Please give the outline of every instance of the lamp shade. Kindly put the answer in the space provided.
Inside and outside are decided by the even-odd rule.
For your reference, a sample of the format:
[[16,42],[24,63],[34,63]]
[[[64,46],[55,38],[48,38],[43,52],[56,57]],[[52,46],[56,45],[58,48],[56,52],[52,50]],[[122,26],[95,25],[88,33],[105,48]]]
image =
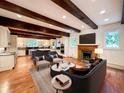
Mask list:
[[103,53],[103,49],[99,48],[96,48],[95,51],[96,54],[102,54]]

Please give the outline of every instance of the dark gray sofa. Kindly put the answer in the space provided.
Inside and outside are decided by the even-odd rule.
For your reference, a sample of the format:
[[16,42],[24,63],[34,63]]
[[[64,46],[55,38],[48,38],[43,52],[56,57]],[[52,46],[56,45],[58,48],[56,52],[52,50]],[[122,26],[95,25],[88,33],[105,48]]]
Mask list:
[[106,73],[106,60],[102,60],[102,61],[90,70],[87,74],[82,76],[80,75],[74,74],[67,72],[61,72],[64,74],[68,75],[72,80],[72,86],[68,89],[63,92],[64,93],[98,93],[101,87],[101,86],[103,83],[105,79]]

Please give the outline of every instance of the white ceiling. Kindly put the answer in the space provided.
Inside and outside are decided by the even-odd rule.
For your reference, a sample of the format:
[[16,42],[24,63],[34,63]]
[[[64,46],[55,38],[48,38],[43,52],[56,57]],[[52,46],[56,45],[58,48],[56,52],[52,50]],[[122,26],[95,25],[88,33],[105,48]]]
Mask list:
[[35,24],[41,26],[55,29],[56,30],[64,31],[65,32],[69,32],[70,34],[70,31],[66,29],[61,28],[53,25],[51,27],[50,24],[37,20],[36,20],[32,18],[21,15],[23,16],[20,18],[18,18],[16,13],[11,12],[0,8],[0,15],[6,17],[11,18],[16,20],[23,21],[29,23]]
[[[98,25],[103,25],[112,23],[116,22],[121,21],[122,14],[123,0],[71,0],[77,7],[78,5],[78,9],[79,7],[87,16],[88,14],[88,17],[92,20]],[[100,11],[103,11],[101,10],[106,10],[106,13],[102,15],[100,15]],[[106,19],[106,18],[110,20],[106,22],[103,20]]]
[[[120,21],[121,20],[122,12],[122,8],[123,0],[70,0],[75,4],[87,15],[98,25],[103,25]],[[59,21],[60,22],[71,26],[81,30],[87,29],[91,28],[84,23],[66,11],[60,7],[58,6],[50,0],[6,0],[8,1],[15,4],[23,7],[30,10],[43,15],[55,20]],[[59,30],[67,32],[71,32],[67,30],[56,26],[49,26],[49,24],[33,19],[25,16],[22,16],[22,18],[18,18],[15,13],[7,11],[3,9],[0,9],[0,15],[3,16],[11,18],[18,20],[35,24],[47,27]],[[100,15],[99,12],[102,10],[106,10],[106,13],[104,15]],[[105,18],[109,18],[110,20],[106,22],[104,20]],[[62,16],[65,15],[68,17],[65,19],[63,19]],[[83,25],[84,25],[84,28],[80,27]]]

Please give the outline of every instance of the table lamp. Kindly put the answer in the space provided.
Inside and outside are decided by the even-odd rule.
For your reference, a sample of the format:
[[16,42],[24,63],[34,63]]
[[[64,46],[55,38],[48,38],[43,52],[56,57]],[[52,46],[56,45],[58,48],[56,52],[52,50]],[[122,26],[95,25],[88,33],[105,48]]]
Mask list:
[[97,48],[96,47],[95,52],[98,56],[98,58],[100,58],[100,54],[103,54],[103,49],[99,48]]

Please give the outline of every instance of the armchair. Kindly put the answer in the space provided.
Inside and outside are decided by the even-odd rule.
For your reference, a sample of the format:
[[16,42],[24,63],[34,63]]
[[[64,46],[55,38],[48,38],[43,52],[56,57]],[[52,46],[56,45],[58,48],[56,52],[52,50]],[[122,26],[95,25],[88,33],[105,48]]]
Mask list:
[[35,66],[38,71],[40,67],[40,66],[46,64],[44,65],[48,65],[49,67],[50,63],[48,60],[49,58],[48,59],[49,50],[42,51],[38,50],[36,51],[32,51],[32,59]]
[[52,51],[50,52],[49,53],[49,58],[53,65],[54,64],[60,62],[64,61],[63,60],[63,56],[59,55],[56,51]]

